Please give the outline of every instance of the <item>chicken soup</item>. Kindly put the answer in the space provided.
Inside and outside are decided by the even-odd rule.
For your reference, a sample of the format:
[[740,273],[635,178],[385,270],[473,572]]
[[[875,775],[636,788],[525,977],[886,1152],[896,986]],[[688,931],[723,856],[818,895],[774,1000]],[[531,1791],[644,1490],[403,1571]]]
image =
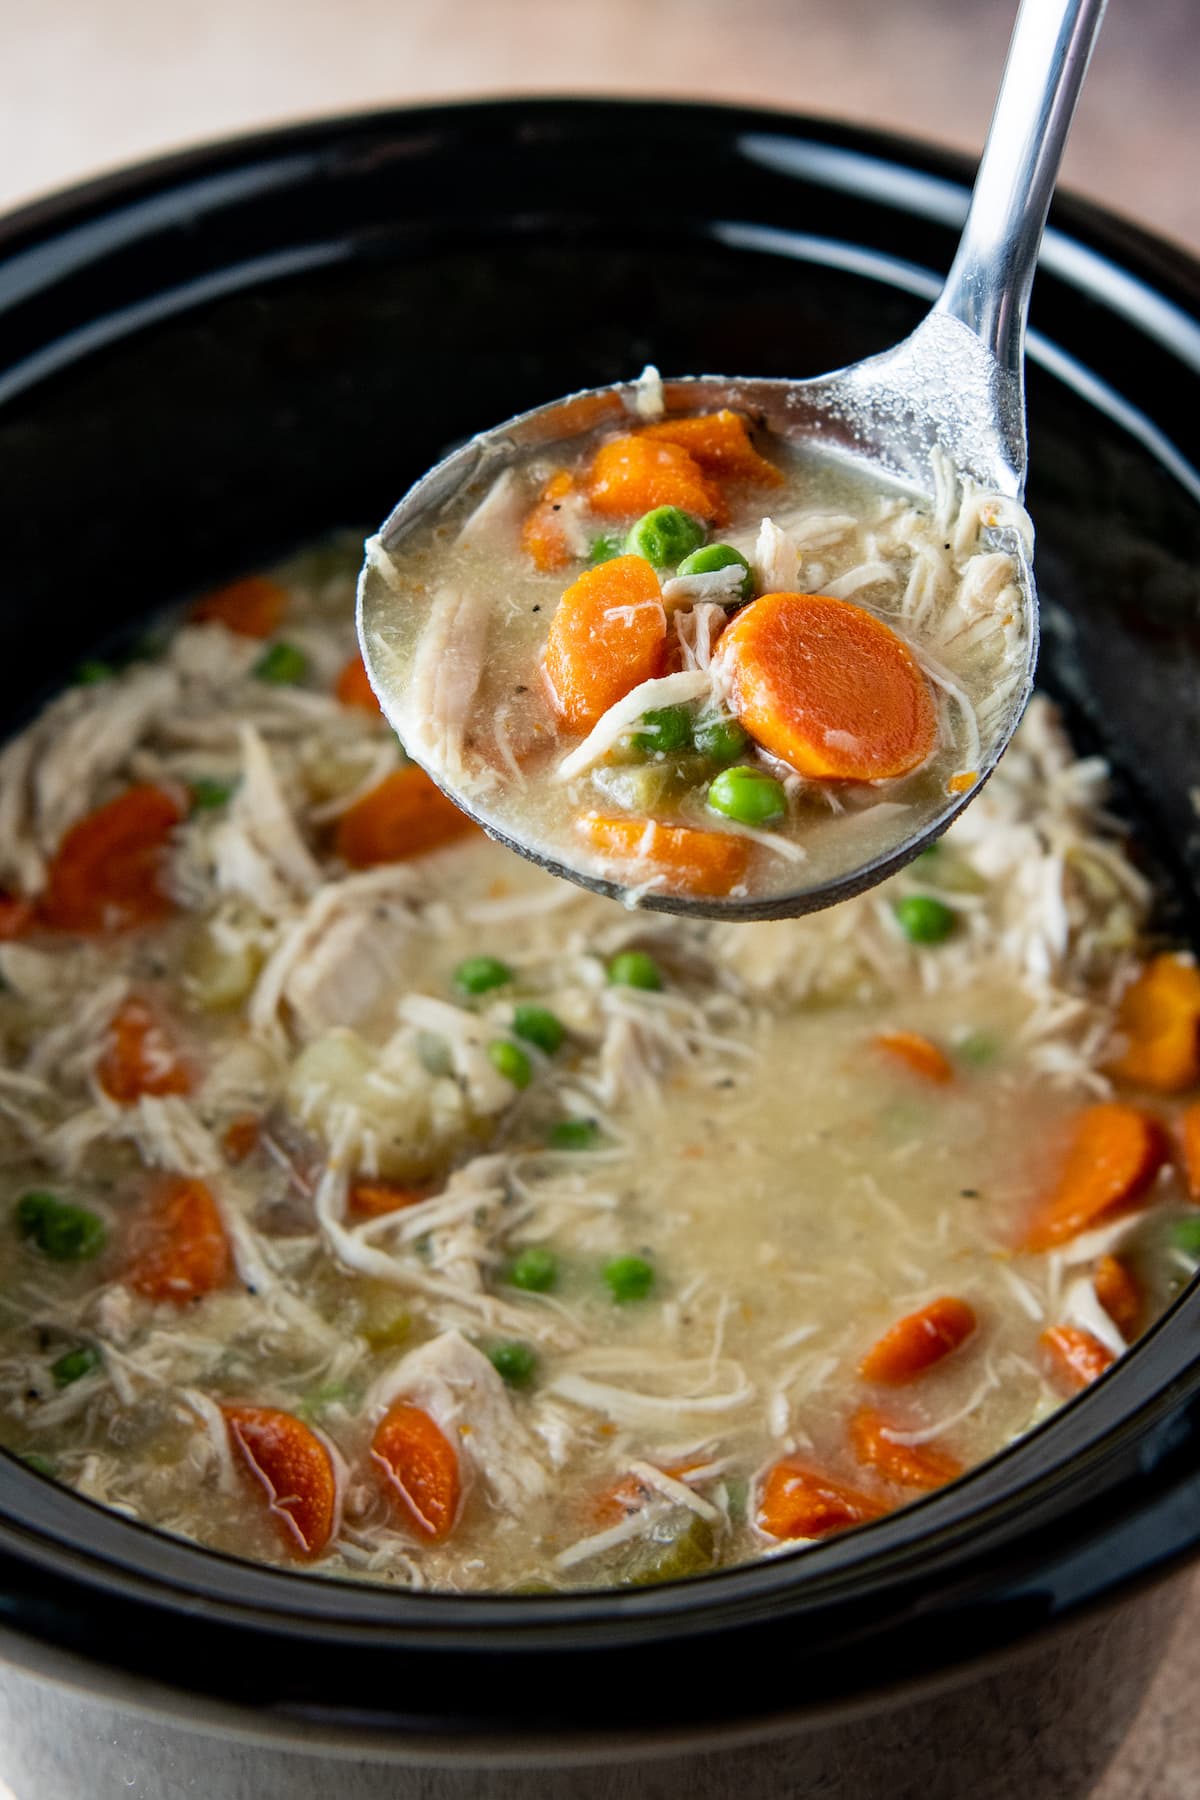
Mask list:
[[[994,779],[939,846],[871,893],[806,919],[740,925],[642,914],[553,878],[487,840],[406,757],[377,709],[354,644],[353,550],[325,549],[216,593],[169,620],[156,652],[120,666],[92,663],[0,756],[0,1444],[80,1494],[229,1554],[409,1588],[522,1592],[650,1583],[710,1571],[868,1524],[997,1454],[1117,1361],[1189,1278],[1200,1254],[1199,975],[1189,957],[1146,937],[1152,894],[1107,806],[1103,765],[1074,757],[1051,705],[1036,700]],[[828,526],[831,581],[861,528]],[[634,779],[660,765],[631,758],[604,766]]]

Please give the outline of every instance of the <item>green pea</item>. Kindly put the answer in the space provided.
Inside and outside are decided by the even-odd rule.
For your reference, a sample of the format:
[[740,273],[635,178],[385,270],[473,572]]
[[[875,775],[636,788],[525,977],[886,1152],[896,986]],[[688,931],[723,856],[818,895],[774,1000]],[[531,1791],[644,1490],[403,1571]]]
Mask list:
[[545,1292],[556,1286],[559,1270],[558,1260],[553,1251],[542,1245],[530,1245],[521,1250],[509,1265],[506,1278],[510,1284],[525,1291],[536,1292]]
[[513,1029],[516,1035],[549,1055],[554,1055],[561,1046],[565,1036],[565,1027],[555,1014],[547,1008],[532,1004],[520,1004],[514,1010]]
[[296,1408],[298,1415],[306,1420],[319,1419],[329,1407],[345,1402],[350,1394],[349,1385],[343,1381],[331,1381],[318,1386],[307,1393]]
[[627,986],[647,990],[660,990],[663,984],[661,973],[655,960],[646,952],[633,950],[622,952],[614,956],[608,964],[607,975],[610,984]]
[[51,1373],[58,1387],[63,1388],[83,1378],[98,1368],[102,1359],[95,1346],[85,1345],[67,1352],[51,1365]]
[[566,1151],[584,1151],[593,1147],[601,1137],[598,1121],[586,1118],[563,1118],[554,1123],[548,1131],[546,1141],[551,1149]]
[[490,956],[480,955],[463,960],[454,971],[454,981],[461,991],[470,995],[478,995],[509,983],[513,977],[512,969],[500,960]]
[[746,1477],[726,1477],[724,1483],[727,1499],[728,1515],[731,1523],[738,1523],[745,1519],[747,1513],[749,1498],[749,1483]]
[[496,1071],[518,1089],[523,1089],[529,1085],[533,1075],[532,1065],[526,1053],[508,1039],[494,1039],[487,1045],[487,1055]]
[[692,720],[689,708],[682,704],[659,709],[653,709],[644,714],[639,722],[641,728],[634,733],[631,740],[634,748],[645,754],[666,753],[690,747],[692,737]]
[[704,543],[705,528],[698,519],[676,507],[664,505],[645,514],[629,529],[625,544],[626,552],[644,557],[657,569],[677,565]]
[[515,1341],[497,1343],[487,1352],[492,1365],[508,1385],[516,1387],[526,1386],[533,1376],[537,1366],[537,1355],[528,1344]]
[[738,593],[742,601],[749,600],[753,596],[754,582],[752,570],[746,558],[732,546],[725,544],[713,544],[697,549],[683,559],[678,565],[677,574],[681,576],[710,573],[726,568],[739,566],[744,572]]
[[308,672],[309,665],[307,656],[299,647],[281,640],[267,648],[255,664],[252,672],[259,681],[275,685],[289,685],[298,683],[304,679]]
[[1171,1243],[1190,1257],[1200,1260],[1200,1216],[1180,1218],[1171,1225],[1170,1234]]
[[655,1284],[655,1273],[651,1264],[643,1258],[635,1255],[625,1255],[610,1260],[602,1270],[603,1278],[616,1302],[623,1304],[643,1299],[649,1294]]
[[588,553],[588,561],[590,565],[595,566],[614,559],[622,553],[623,546],[621,538],[614,534],[601,534],[592,540]]
[[98,685],[112,679],[117,673],[115,666],[109,661],[102,659],[86,659],[75,669],[75,684],[85,686]]
[[693,741],[696,749],[712,761],[723,764],[731,763],[744,752],[749,742],[748,735],[733,717],[714,715],[700,716],[693,728]]
[[706,796],[708,806],[715,811],[736,821],[752,826],[768,826],[783,819],[787,812],[787,798],[781,783],[770,776],[749,767],[737,766],[722,771],[710,784]]
[[935,944],[943,941],[955,930],[956,916],[952,909],[933,896],[919,894],[905,897],[893,903],[894,915],[906,937],[915,944]]
[[999,1045],[997,1039],[991,1034],[984,1031],[977,1031],[968,1035],[957,1045],[957,1053],[960,1059],[972,1067],[984,1067],[993,1062],[999,1053]]
[[234,783],[207,777],[198,777],[189,785],[193,811],[214,810],[224,806],[229,800],[234,790]]
[[20,1460],[32,1470],[42,1476],[53,1479],[57,1477],[57,1465],[50,1459],[36,1452],[21,1453]]
[[83,1208],[59,1200],[55,1195],[42,1191],[31,1191],[20,1198],[16,1210],[16,1224],[21,1235],[31,1239],[44,1254],[54,1261],[77,1261],[89,1259],[99,1253],[107,1241],[107,1227],[97,1215]]

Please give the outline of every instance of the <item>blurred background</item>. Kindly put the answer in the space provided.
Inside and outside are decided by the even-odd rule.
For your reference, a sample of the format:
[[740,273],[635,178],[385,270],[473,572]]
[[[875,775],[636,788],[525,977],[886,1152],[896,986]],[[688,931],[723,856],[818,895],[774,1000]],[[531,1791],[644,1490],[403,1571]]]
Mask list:
[[[638,92],[755,102],[875,124],[975,152],[981,144],[1017,0],[177,0],[0,0],[0,209],[138,157],[203,139],[316,114],[462,95],[521,91]],[[1067,157],[1064,183],[1193,248],[1200,248],[1197,99],[1200,88],[1200,0],[1112,0]]]

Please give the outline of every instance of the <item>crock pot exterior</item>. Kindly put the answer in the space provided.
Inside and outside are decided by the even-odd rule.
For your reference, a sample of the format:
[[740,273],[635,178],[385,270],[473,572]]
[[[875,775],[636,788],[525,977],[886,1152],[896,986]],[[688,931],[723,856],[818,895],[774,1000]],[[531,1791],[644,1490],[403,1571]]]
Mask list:
[[[0,617],[0,718],[12,728],[87,655],[121,640],[183,583],[202,588],[336,527],[372,527],[405,484],[459,436],[553,394],[626,376],[652,357],[665,371],[809,375],[887,346],[915,324],[949,262],[970,180],[962,161],[866,132],[763,112],[641,102],[510,100],[334,121],[185,154],[34,207],[0,227],[0,483],[8,598]],[[241,1564],[145,1530],[0,1457],[0,1651],[40,1674],[262,1734],[419,1761],[530,1758],[751,1733],[833,1731],[845,1707],[937,1708],[937,1688],[1012,1651],[1051,1657],[1048,1629],[1128,1636],[1150,1600],[1092,1617],[1179,1563],[1200,1543],[1200,1296],[1189,1293],[1096,1387],[991,1464],[887,1520],[817,1548],[652,1592],[509,1598],[418,1595]],[[1199,848],[1189,790],[1200,784],[1200,480],[1194,472],[1200,400],[1200,269],[1179,253],[1080,203],[1057,206],[1034,299],[1030,486],[1044,614],[1043,680],[1068,706],[1078,740],[1113,759],[1130,816],[1175,898],[1172,930],[1194,936]],[[870,1795],[811,1768],[798,1792]]]

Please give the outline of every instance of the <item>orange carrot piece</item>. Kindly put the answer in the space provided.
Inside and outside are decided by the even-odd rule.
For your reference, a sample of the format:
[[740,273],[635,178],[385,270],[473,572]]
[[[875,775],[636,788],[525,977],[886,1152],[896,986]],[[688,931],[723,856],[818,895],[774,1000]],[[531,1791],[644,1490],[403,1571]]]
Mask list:
[[261,1134],[261,1120],[253,1112],[236,1116],[227,1126],[220,1139],[222,1151],[227,1161],[236,1164],[246,1160],[258,1146]]
[[0,891],[0,942],[11,941],[23,936],[34,925],[38,910],[33,902]]
[[562,503],[574,490],[574,480],[566,470],[558,470],[549,478],[537,502],[524,521],[521,534],[522,547],[540,572],[551,572],[567,567],[575,558],[569,543],[562,515]]
[[1149,1185],[1165,1158],[1165,1141],[1159,1124],[1149,1115],[1125,1103],[1111,1102],[1089,1106],[1078,1116],[1064,1162],[1055,1187],[1035,1215],[1020,1248],[1036,1252],[1051,1249],[1108,1218],[1137,1199]]
[[963,1474],[963,1465],[955,1458],[931,1445],[912,1445],[895,1442],[887,1433],[898,1428],[883,1414],[869,1406],[858,1409],[850,1421],[849,1432],[852,1447],[859,1461],[875,1469],[886,1479],[899,1485],[932,1491]]
[[371,1456],[384,1475],[390,1497],[406,1518],[428,1541],[443,1541],[452,1531],[458,1516],[461,1494],[459,1466],[455,1449],[429,1414],[409,1402],[394,1402],[377,1427],[372,1441]]
[[976,1315],[969,1304],[953,1296],[944,1296],[896,1322],[861,1360],[859,1370],[864,1379],[889,1385],[900,1385],[915,1379],[959,1349],[976,1329]]
[[155,785],[134,786],[83,818],[67,831],[50,863],[40,916],[51,929],[84,933],[118,931],[159,921],[171,913],[174,904],[164,885],[166,853],[171,833],[184,817],[184,808],[173,794]]
[[668,627],[658,579],[650,564],[638,556],[621,556],[584,572],[562,595],[550,627],[543,661],[556,710],[569,730],[585,734],[608,709],[638,684],[662,673]]
[[1140,1285],[1128,1265],[1109,1253],[1098,1260],[1093,1279],[1094,1292],[1098,1301],[1128,1342],[1137,1335],[1142,1310],[1142,1294]]
[[[599,1526],[615,1524],[659,1495],[657,1490],[637,1474],[627,1471],[593,1497],[588,1509],[590,1518]],[[699,1461],[663,1465],[662,1474],[678,1481],[684,1481],[689,1473],[702,1465]]]
[[120,1104],[132,1104],[144,1095],[190,1094],[196,1082],[192,1071],[177,1052],[163,1024],[145,1002],[133,996],[123,1002],[110,1022],[106,1043],[97,1064],[97,1078],[104,1092]]
[[169,1301],[181,1306],[224,1287],[230,1278],[232,1263],[229,1245],[217,1205],[208,1186],[198,1179],[170,1175],[157,1183],[142,1214],[133,1222],[127,1246],[129,1258],[124,1278],[127,1285],[145,1298],[158,1302]]
[[336,852],[353,867],[360,868],[401,861],[433,850],[478,830],[473,821],[458,809],[417,765],[408,765],[386,777],[340,815],[335,834]]
[[369,679],[361,653],[357,653],[343,666],[335,685],[335,697],[345,706],[378,715],[380,711],[377,699]]
[[722,523],[728,514],[718,485],[705,475],[691,453],[673,442],[657,442],[644,433],[621,436],[599,447],[586,476],[586,494],[592,510],[606,517],[634,517],[661,506],[675,506],[710,523]]
[[1104,1373],[1115,1361],[1114,1354],[1089,1331],[1074,1326],[1054,1326],[1041,1333],[1039,1344],[1048,1378],[1065,1394],[1077,1393]]
[[1189,1198],[1200,1203],[1200,1101],[1190,1103],[1185,1109],[1180,1120],[1180,1128],[1182,1171]]
[[911,652],[888,626],[852,603],[822,595],[773,592],[745,607],[721,634],[714,661],[730,687],[732,709],[745,729],[760,743],[802,775],[812,779],[866,781],[897,777],[921,766],[935,749],[938,719],[929,687]]
[[757,1521],[762,1530],[779,1539],[822,1537],[878,1518],[890,1509],[885,1503],[788,1457],[771,1467],[761,1490]]
[[356,1180],[350,1186],[348,1200],[349,1210],[360,1218],[378,1217],[415,1204],[428,1197],[428,1190],[380,1180]]
[[874,1047],[892,1059],[902,1064],[911,1072],[926,1080],[939,1084],[946,1084],[954,1079],[953,1065],[937,1045],[928,1038],[914,1031],[899,1030],[878,1034],[873,1040]]
[[705,474],[720,479],[750,480],[761,484],[780,485],[784,479],[781,471],[754,448],[745,418],[727,408],[715,413],[669,419],[647,426],[640,435],[653,441],[673,443],[686,450]]
[[659,874],[668,876],[668,886],[688,893],[713,896],[728,894],[744,878],[750,859],[750,843],[733,833],[713,832],[665,825],[645,819],[626,816],[611,817],[585,813],[577,822],[577,828],[604,857],[624,866],[624,872],[636,881]]
[[313,1430],[292,1414],[269,1407],[226,1404],[222,1409],[229,1434],[247,1470],[265,1492],[268,1509],[287,1548],[306,1560],[321,1555],[334,1533],[337,1514],[337,1480],[330,1451]]
[[1177,1092],[1200,1083],[1200,969],[1177,956],[1166,954],[1154,957],[1125,992],[1118,1011],[1117,1029],[1127,1040],[1126,1048],[1111,1065],[1112,1072],[1126,1082],[1164,1092]]
[[191,616],[195,623],[216,622],[239,635],[260,639],[270,636],[278,627],[286,609],[288,598],[286,590],[265,576],[251,576],[228,585],[202,598],[193,606]]

